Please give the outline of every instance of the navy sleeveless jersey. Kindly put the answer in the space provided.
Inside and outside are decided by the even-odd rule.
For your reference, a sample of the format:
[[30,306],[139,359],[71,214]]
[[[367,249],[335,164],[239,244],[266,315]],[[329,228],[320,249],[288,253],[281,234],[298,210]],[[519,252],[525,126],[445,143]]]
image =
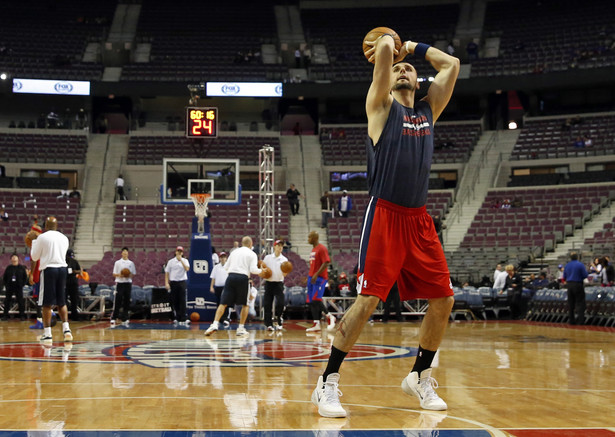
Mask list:
[[427,197],[430,171],[433,152],[433,118],[431,109],[428,103],[423,101],[416,102],[414,108],[405,107],[394,99],[389,115],[377,144],[374,146],[372,140],[368,137],[367,141],[368,175],[369,195],[375,197],[383,199],[404,207],[417,208],[425,205]]

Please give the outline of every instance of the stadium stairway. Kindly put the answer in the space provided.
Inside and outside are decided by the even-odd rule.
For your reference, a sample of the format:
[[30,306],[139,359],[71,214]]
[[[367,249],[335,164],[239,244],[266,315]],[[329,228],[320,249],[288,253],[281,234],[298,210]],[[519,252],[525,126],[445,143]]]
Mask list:
[[[122,135],[107,135],[96,134],[91,135],[86,159],[86,178],[81,210],[78,220],[74,248],[76,258],[86,269],[103,258],[105,249],[110,250],[113,238],[113,225],[115,209],[113,203],[115,192],[114,182],[120,171],[121,162],[125,162],[128,146],[128,136]],[[103,166],[99,166],[101,162],[105,162]]]
[[456,199],[453,208],[446,218],[445,223],[447,227],[444,236],[444,245],[445,251],[450,252],[457,250],[482,203],[489,189],[493,188],[493,184],[501,162],[509,158],[519,135],[520,130],[501,130],[499,131],[483,131],[481,136],[465,168],[457,193]]
[[293,246],[293,250],[300,255],[302,259],[308,260],[312,247],[307,241],[308,233],[312,230],[318,230],[320,243],[327,245],[327,235],[325,230],[320,229],[321,218],[320,199],[323,191],[322,184],[322,176],[321,159],[322,153],[317,136],[307,135],[309,136],[282,136],[280,141],[284,159],[288,164],[286,168],[286,177],[287,185],[294,184],[304,197],[300,202],[300,210],[298,215],[290,217],[290,240]]
[[[576,250],[581,251],[583,246],[584,240],[591,237],[597,232],[603,230],[604,224],[612,222],[613,214],[611,203],[609,205],[601,209],[597,214],[593,214],[591,219],[587,222],[579,229],[574,229],[574,233],[572,237],[567,237],[563,243],[556,246],[555,250],[543,258],[542,263],[549,265],[558,264],[558,259],[562,257],[566,257],[569,251]],[[589,259],[582,259],[583,262],[587,262]],[[575,185],[569,185],[570,188]]]

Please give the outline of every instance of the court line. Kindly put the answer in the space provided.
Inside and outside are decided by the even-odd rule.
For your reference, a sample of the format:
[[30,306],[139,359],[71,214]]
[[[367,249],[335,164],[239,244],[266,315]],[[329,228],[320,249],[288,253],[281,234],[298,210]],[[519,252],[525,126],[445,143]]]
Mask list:
[[[98,401],[102,400],[117,401],[118,399],[127,400],[145,400],[160,399],[160,396],[156,397],[151,396],[141,397],[134,396],[118,398],[116,395],[111,397],[91,397],[69,398],[21,399],[12,401],[8,400],[0,400],[0,404],[15,402],[48,402],[71,401]],[[508,434],[498,429],[486,424],[473,420],[447,414],[445,418],[449,418],[470,424],[475,426],[479,429],[485,430],[491,433],[493,437],[507,437]],[[418,414],[429,413],[429,410],[420,410],[364,404],[345,403],[346,406],[391,410],[396,411],[417,413]],[[224,401],[224,397],[217,397],[204,396],[200,397],[164,397],[165,400],[189,400],[212,401]],[[312,405],[312,402],[307,400],[300,400],[286,399],[287,402],[291,402]],[[271,399],[250,398],[250,401],[265,402],[269,402]],[[460,428],[433,428],[441,430],[456,430]],[[231,431],[240,429],[224,429],[224,431]],[[413,428],[392,428],[395,429],[415,429]],[[131,428],[124,431],[133,431]],[[253,430],[253,428],[245,428],[249,430]],[[212,429],[207,430],[212,432]]]
[[[541,391],[562,392],[579,391],[595,393],[610,393],[615,392],[615,389],[590,389],[578,388],[574,389],[564,388],[510,387],[486,387],[482,386],[478,387],[468,386],[447,386],[439,385],[440,389],[501,390]],[[107,386],[110,382],[42,382],[41,385],[56,385],[60,386],[83,385],[100,385]],[[376,385],[362,384],[358,385],[344,384],[344,388],[353,387],[396,388],[400,388],[398,384],[394,385]],[[31,382],[0,382],[0,387],[5,386],[19,386],[21,385],[28,386],[32,384]],[[144,385],[142,386],[159,385],[167,386],[165,382],[133,382],[135,386]],[[259,386],[278,386],[278,383],[250,383],[250,387]],[[239,386],[246,387],[245,383],[224,382],[224,386]],[[305,384],[296,384],[288,383],[284,386],[305,386]]]

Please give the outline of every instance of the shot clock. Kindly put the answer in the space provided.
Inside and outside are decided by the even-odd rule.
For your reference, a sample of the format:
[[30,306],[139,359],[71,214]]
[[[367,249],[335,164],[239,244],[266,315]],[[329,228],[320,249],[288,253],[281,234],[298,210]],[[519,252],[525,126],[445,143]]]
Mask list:
[[191,138],[217,137],[218,112],[217,108],[209,107],[186,107],[186,137]]

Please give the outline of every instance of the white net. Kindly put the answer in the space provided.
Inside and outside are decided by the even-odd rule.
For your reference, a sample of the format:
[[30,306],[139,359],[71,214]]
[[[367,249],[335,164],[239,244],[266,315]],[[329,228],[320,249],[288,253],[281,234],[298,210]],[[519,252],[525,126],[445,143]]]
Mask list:
[[207,205],[209,200],[211,196],[210,194],[192,193],[191,197],[195,207],[195,215],[198,219],[198,232],[203,234],[204,230],[204,219],[207,213]]

